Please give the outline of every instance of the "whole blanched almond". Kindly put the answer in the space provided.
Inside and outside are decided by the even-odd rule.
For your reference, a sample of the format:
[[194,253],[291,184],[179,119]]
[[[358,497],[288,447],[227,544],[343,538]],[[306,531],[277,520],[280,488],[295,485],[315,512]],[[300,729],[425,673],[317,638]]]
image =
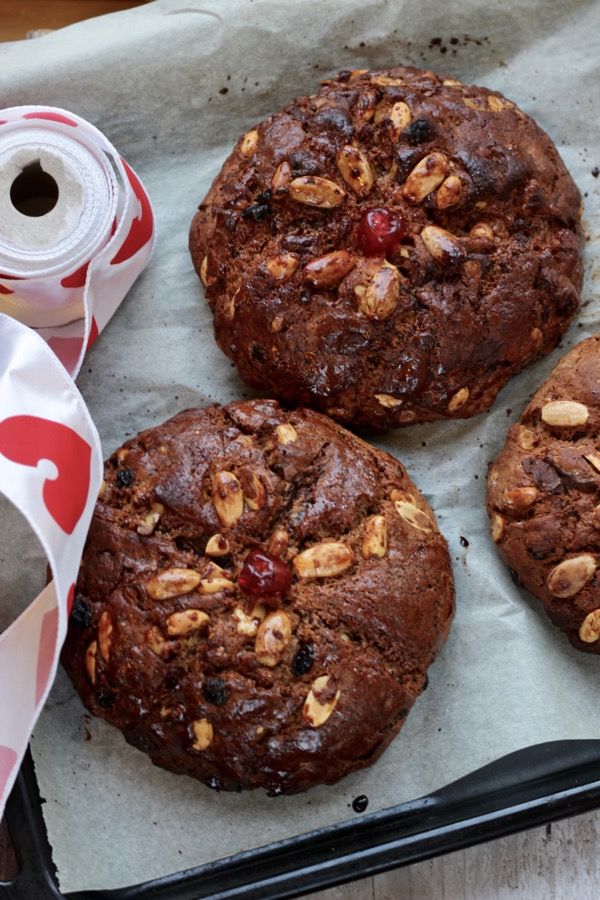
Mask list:
[[600,639],[600,609],[595,609],[586,615],[579,629],[579,636],[580,640],[586,643],[594,643]]
[[297,202],[307,205],[323,208],[334,208],[342,203],[346,195],[345,191],[334,182],[322,177],[309,175],[297,177],[290,182],[289,189],[290,196]]
[[265,264],[268,272],[274,280],[284,282],[291,278],[298,266],[299,262],[297,257],[289,253],[284,253],[267,259]]
[[96,641],[92,641],[85,650],[85,669],[92,684],[95,684],[96,680],[96,668],[97,662],[96,655],[98,646]]
[[434,151],[422,159],[413,169],[403,185],[402,193],[406,200],[413,204],[419,204],[445,180],[448,170],[448,162],[446,156],[438,151]]
[[500,112],[505,109],[514,109],[514,104],[508,101],[503,98],[492,95],[488,95],[487,99],[488,107],[494,112]]
[[267,496],[265,487],[259,476],[253,471],[251,467],[247,466],[239,470],[239,478],[243,493],[244,501],[248,508],[254,511],[261,510],[265,505]]
[[422,229],[420,236],[427,250],[433,258],[441,262],[459,258],[464,254],[461,240],[451,233],[441,227],[432,225],[428,225]]
[[391,395],[384,393],[378,393],[374,395],[377,400],[379,404],[387,408],[397,408],[403,404],[403,400],[395,397]]
[[542,420],[547,424],[554,427],[573,427],[586,424],[589,417],[589,410],[585,405],[577,401],[567,400],[557,400],[546,403],[542,408],[541,413]]
[[201,574],[195,570],[184,568],[172,567],[163,570],[154,575],[146,584],[146,591],[154,600],[161,600],[183,595],[192,591],[197,588],[201,580]]
[[212,500],[217,514],[222,524],[226,527],[234,527],[243,514],[244,506],[243,491],[235,474],[229,471],[219,471],[212,477]]
[[399,516],[413,528],[422,532],[431,532],[433,529],[433,523],[427,514],[409,500],[402,499],[393,501]]
[[365,153],[351,145],[345,145],[338,152],[336,157],[337,167],[344,181],[357,196],[363,197],[369,194],[373,186],[374,180],[373,170]]
[[253,609],[249,616],[242,607],[236,607],[233,612],[233,618],[237,624],[236,629],[238,633],[248,637],[254,637],[257,633],[260,622],[265,618],[266,610],[261,604],[257,604]]
[[137,527],[137,533],[143,536],[148,536],[153,533],[164,511],[164,506],[159,503],[153,503],[149,513],[147,513],[142,522]]
[[483,222],[479,222],[472,226],[469,233],[471,237],[485,241],[489,243],[494,241],[494,234],[493,230],[489,224]]
[[336,576],[350,568],[354,560],[353,551],[343,542],[320,542],[299,553],[293,560],[293,566],[298,576],[302,578],[314,577],[318,578]]
[[291,181],[291,168],[288,162],[285,160],[279,164],[271,180],[271,188],[275,197],[282,194],[286,193]]
[[225,536],[217,532],[216,534],[212,535],[208,541],[205,550],[205,554],[211,557],[220,557],[229,554],[231,548],[229,542]]
[[282,610],[278,610],[267,615],[258,628],[255,644],[255,651],[257,662],[261,665],[274,668],[280,661],[292,635],[292,623],[288,614]]
[[355,288],[355,293],[358,299],[358,309],[370,318],[378,320],[385,320],[391,316],[399,303],[401,281],[400,274],[397,268],[386,261],[378,269],[364,291],[359,292]]
[[504,533],[505,527],[505,521],[503,517],[496,513],[492,516],[491,525],[491,535],[494,542],[497,543],[501,540]]
[[592,453],[584,455],[584,459],[598,472],[600,472],[600,456],[597,454]]
[[98,625],[98,646],[102,656],[105,661],[109,661],[111,647],[112,643],[113,627],[112,619],[109,613],[105,610],[101,614]]
[[194,721],[192,726],[194,735],[194,742],[192,745],[193,749],[200,751],[204,751],[211,743],[213,739],[213,725],[206,719],[204,718],[199,720]]
[[505,490],[503,497],[503,506],[508,509],[512,509],[516,511],[522,510],[532,505],[538,497],[538,488],[531,486],[523,486]]
[[373,557],[382,558],[386,556],[388,544],[387,527],[385,516],[381,515],[373,515],[366,520],[364,526],[361,550],[362,557],[366,559]]
[[230,591],[236,586],[228,577],[226,572],[214,562],[210,561],[204,572],[199,585],[200,594],[211,594],[223,591]]
[[257,150],[259,139],[258,130],[254,129],[249,131],[242,137],[240,145],[240,153],[245,157],[250,157]]
[[468,399],[470,394],[469,388],[465,386],[461,388],[453,395],[448,404],[448,411],[453,412],[464,406]]
[[328,688],[330,679],[328,675],[323,675],[314,680],[305,701],[303,709],[303,717],[308,723],[312,727],[316,728],[321,726],[328,720],[335,709],[340,697],[340,691],[338,690],[330,697],[331,692]]
[[170,636],[182,636],[197,630],[203,629],[207,626],[209,619],[208,614],[203,611],[196,609],[187,609],[171,614],[167,619],[167,634]]
[[576,595],[591,580],[595,573],[597,566],[596,558],[590,554],[581,554],[567,559],[552,569],[547,581],[548,588],[553,595],[560,598],[567,598]]
[[402,100],[392,104],[387,101],[382,101],[375,110],[374,119],[374,123],[389,122],[392,130],[392,136],[396,141],[400,134],[411,122],[411,114],[409,106]]
[[276,529],[270,537],[267,548],[270,553],[278,557],[283,557],[288,549],[289,539],[289,533],[284,529]]
[[517,437],[517,444],[523,449],[529,451],[533,449],[538,442],[538,439],[536,433],[530,429],[521,426],[518,428]]
[[208,256],[205,255],[202,261],[200,269],[200,278],[205,288],[208,286]]
[[455,205],[459,203],[462,197],[463,189],[461,179],[455,175],[450,175],[441,184],[436,194],[436,205],[438,209],[444,209]]
[[328,287],[337,283],[355,266],[355,258],[345,250],[340,250],[323,255],[312,260],[303,269],[304,280],[316,287]]
[[379,86],[402,86],[406,84],[405,80],[399,78],[383,75],[377,75],[370,78],[370,83]]
[[283,445],[285,445],[296,442],[297,437],[297,431],[291,423],[284,423],[276,426],[275,430],[278,442]]

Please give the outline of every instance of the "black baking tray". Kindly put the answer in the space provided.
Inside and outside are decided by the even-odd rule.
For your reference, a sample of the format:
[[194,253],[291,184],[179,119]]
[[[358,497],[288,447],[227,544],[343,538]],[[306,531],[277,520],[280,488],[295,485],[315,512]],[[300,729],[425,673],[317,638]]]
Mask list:
[[163,878],[117,890],[76,892],[62,895],[58,888],[31,757],[28,752],[5,811],[19,866],[19,874],[12,882],[0,882],[0,896],[12,900],[43,900],[63,897],[73,900],[175,900],[254,898],[287,898],[361,878],[600,807],[600,740],[546,742],[512,753],[427,796],[289,839],[244,852]]

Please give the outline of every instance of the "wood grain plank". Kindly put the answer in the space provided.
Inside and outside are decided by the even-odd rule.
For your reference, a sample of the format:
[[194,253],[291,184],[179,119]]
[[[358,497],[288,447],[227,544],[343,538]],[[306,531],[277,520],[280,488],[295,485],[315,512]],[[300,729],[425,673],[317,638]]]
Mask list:
[[0,0],[0,41],[18,40],[26,38],[28,33],[35,30],[57,29],[81,20],[142,5],[147,0]]
[[344,886],[309,895],[307,900],[522,900],[596,900],[599,896],[600,812],[595,812],[537,829],[400,869]]

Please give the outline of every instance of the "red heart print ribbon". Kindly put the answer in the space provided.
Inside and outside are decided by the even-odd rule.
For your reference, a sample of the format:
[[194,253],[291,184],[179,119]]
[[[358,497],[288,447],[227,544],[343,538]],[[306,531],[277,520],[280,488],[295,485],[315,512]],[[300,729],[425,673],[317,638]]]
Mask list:
[[0,636],[0,817],[18,771],[29,737],[50,689],[64,638],[81,556],[102,477],[102,452],[96,428],[74,383],[86,351],[113,314],[151,256],[155,241],[154,218],[148,195],[138,177],[101,132],[80,117],[58,108],[31,106],[0,110],[0,491],[21,511],[44,548],[54,579]]

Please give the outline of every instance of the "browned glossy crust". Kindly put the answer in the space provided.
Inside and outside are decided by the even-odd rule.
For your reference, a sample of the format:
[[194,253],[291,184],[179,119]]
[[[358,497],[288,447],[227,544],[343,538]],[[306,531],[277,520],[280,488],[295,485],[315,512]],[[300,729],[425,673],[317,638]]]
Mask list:
[[[106,462],[104,491],[98,502],[87,545],[62,661],[88,709],[122,729],[127,740],[148,753],[157,765],[198,778],[213,788],[266,788],[270,793],[295,792],[319,783],[330,783],[373,762],[397,733],[425,682],[426,672],[448,632],[453,614],[453,583],[446,544],[427,505],[398,462],[313,411],[283,412],[274,401],[254,401],[187,411],[129,441]],[[257,660],[257,637],[240,633],[239,607],[249,612],[257,601],[240,591],[238,576],[249,549],[268,546],[274,532],[283,529],[289,536],[288,547],[279,551],[292,567],[303,551],[332,539],[350,549],[353,559],[344,571],[328,577],[301,577],[295,573],[286,597],[264,601],[267,613],[284,611],[291,625],[291,635],[275,666]],[[212,562],[220,565],[231,586],[205,594],[202,585],[180,596],[152,599],[149,580],[170,567],[190,569],[209,579]],[[216,473],[235,473],[246,497],[260,498],[227,528],[214,507],[212,489]],[[313,682],[323,676],[330,676],[321,702],[339,698],[328,719],[316,727],[305,720],[304,705]],[[192,609],[208,616],[205,627],[180,636],[169,635],[167,620],[175,613]],[[385,555],[364,557],[363,544],[372,516],[381,516],[388,535]],[[208,538],[220,532],[229,542],[229,553],[211,561],[206,553]],[[206,749],[195,749],[194,721],[209,721],[213,737]],[[159,505],[160,516],[152,534],[142,535],[149,511]],[[251,488],[258,477],[265,497]],[[295,435],[287,428],[278,436],[277,426],[292,424]]]
[[[550,139],[527,115],[497,93],[408,67],[376,72],[340,73],[338,78],[324,83],[316,96],[297,98],[287,109],[266,119],[239,140],[192,220],[189,248],[213,312],[216,340],[250,386],[326,412],[345,424],[377,429],[443,418],[467,417],[487,409],[508,379],[528,363],[553,349],[577,308],[582,277],[580,195]],[[402,215],[408,233],[388,259],[400,275],[384,317],[361,311],[360,291],[370,284],[384,257],[366,259],[357,247],[357,226],[364,211],[381,206]],[[317,208],[293,198],[289,180],[308,176],[328,179],[346,194],[335,208]],[[459,202],[438,208],[456,197],[436,187],[417,201],[408,176],[425,157],[448,175]],[[315,288],[305,267],[315,257],[342,250],[350,254],[352,268],[328,286]],[[361,150],[374,178],[360,196],[341,174],[338,155],[349,147]],[[276,279],[268,267],[283,255],[296,270]],[[431,225],[445,229],[447,235],[422,230]]]
[[488,480],[488,509],[492,525],[492,533],[502,556],[524,586],[541,601],[552,622],[562,629],[575,648],[592,653],[600,653],[600,614],[585,618],[600,607],[600,571],[596,569],[600,558],[600,390],[600,336],[581,342],[563,358],[534,396],[518,424],[509,430],[505,446],[490,469]]

